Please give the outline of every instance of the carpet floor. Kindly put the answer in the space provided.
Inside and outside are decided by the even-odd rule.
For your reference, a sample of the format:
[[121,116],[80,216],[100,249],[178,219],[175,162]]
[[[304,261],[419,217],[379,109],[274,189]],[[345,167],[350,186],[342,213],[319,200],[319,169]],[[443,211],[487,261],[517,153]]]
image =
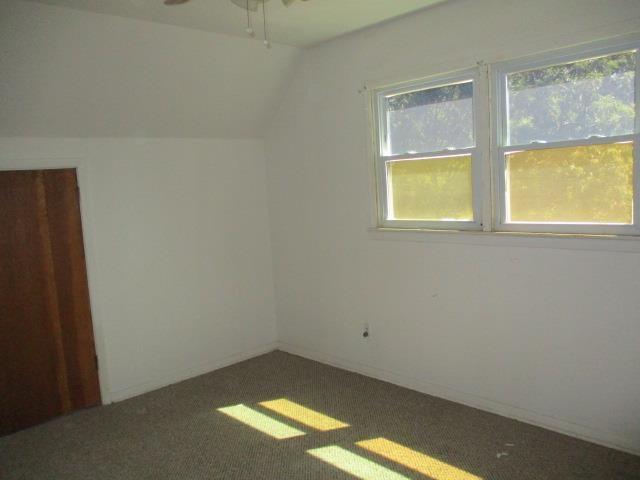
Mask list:
[[[177,479],[292,479],[381,480],[420,479],[445,480],[590,479],[605,480],[640,479],[640,457],[634,456],[322,364],[280,352],[274,352],[119,403],[80,411],[0,439],[0,480],[51,479],[78,480],[147,479],[162,480]],[[262,402],[286,398],[267,407]],[[218,411],[241,403],[245,406]],[[349,425],[336,424],[331,418]]]

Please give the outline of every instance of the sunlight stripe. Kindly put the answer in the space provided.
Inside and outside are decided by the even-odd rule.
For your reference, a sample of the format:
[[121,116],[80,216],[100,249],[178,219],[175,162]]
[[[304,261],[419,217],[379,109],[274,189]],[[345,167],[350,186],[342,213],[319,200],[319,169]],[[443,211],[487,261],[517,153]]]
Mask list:
[[276,400],[261,402],[260,405],[277,413],[291,419],[320,431],[327,431],[347,427],[350,425],[293,402],[285,399]]
[[391,441],[384,438],[377,438],[370,440],[355,442],[358,446],[418,472],[435,480],[482,480],[481,477],[476,476],[446,463],[433,458],[427,455]]
[[329,464],[362,480],[409,480],[408,478],[376,463],[353,453],[338,446],[329,446],[320,448],[308,450],[309,454]]
[[217,410],[246,425],[277,439],[285,439],[305,435],[305,432],[301,431],[254,410],[242,404],[221,408]]

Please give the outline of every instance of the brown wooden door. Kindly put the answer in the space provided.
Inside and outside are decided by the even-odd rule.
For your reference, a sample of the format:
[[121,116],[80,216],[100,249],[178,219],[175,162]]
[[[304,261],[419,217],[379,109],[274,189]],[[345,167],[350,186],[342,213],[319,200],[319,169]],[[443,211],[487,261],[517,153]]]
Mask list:
[[76,173],[74,169],[0,172],[0,435],[39,423],[58,415],[101,403],[89,299]]

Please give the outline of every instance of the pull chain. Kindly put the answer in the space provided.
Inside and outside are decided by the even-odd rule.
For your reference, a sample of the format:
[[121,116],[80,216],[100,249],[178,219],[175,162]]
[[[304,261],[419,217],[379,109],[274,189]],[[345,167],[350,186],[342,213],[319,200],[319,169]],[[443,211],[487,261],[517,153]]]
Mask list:
[[268,38],[267,24],[266,15],[266,5],[265,7],[266,0],[262,0],[263,20],[264,40],[264,44],[267,49],[271,48],[271,46],[270,42]]
[[248,35],[252,37],[256,35],[253,28],[251,24],[251,19],[249,5],[249,0],[246,1],[247,22],[247,26],[246,31]]

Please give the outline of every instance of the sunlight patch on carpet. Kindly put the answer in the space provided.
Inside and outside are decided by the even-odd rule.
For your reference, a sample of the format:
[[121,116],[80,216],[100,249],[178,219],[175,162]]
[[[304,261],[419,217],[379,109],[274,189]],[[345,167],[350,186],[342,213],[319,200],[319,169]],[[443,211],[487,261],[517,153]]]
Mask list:
[[298,404],[286,399],[278,399],[276,400],[261,402],[260,405],[281,415],[320,431],[328,431],[348,427],[350,425],[323,414]]
[[305,432],[292,427],[254,410],[242,404],[234,406],[219,408],[218,411],[240,422],[272,437],[280,440],[305,435]]
[[384,438],[378,438],[369,440],[356,442],[356,445],[371,452],[416,471],[434,480],[483,480],[479,477],[471,474],[463,470],[431,457],[427,455],[386,439]]
[[408,478],[372,461],[351,452],[338,446],[333,445],[331,446],[308,450],[309,454],[329,464],[362,480],[409,480]]

